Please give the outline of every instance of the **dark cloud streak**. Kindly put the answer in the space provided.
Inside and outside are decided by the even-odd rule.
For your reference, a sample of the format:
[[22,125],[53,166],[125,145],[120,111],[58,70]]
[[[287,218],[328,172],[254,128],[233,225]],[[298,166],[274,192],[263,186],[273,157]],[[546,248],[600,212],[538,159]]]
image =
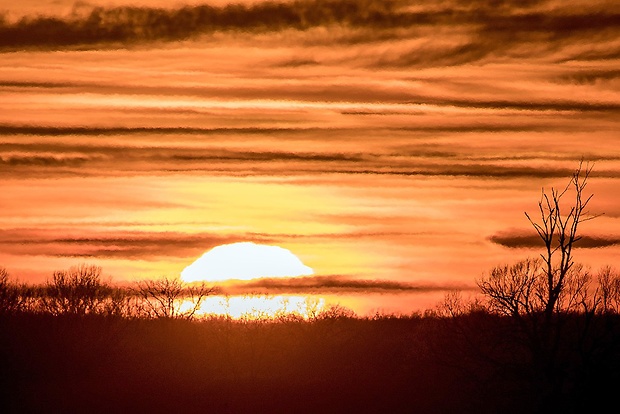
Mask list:
[[[220,31],[271,32],[290,29],[301,30],[322,26],[367,30],[368,42],[384,38],[385,31],[397,28],[412,30],[408,36],[417,37],[415,29],[427,27],[460,28],[469,31],[469,40],[462,44],[439,49],[432,48],[421,55],[417,53],[393,57],[392,65],[450,65],[480,60],[492,54],[504,55],[517,45],[536,44],[550,50],[566,42],[581,42],[585,39],[598,42],[616,39],[620,30],[620,11],[610,8],[582,9],[570,6],[546,8],[551,2],[539,1],[522,2],[512,1],[471,2],[455,0],[447,2],[419,2],[414,9],[409,1],[402,0],[300,0],[289,2],[261,2],[251,5],[230,4],[222,7],[207,5],[186,6],[174,9],[127,7],[95,8],[88,12],[62,17],[27,16],[16,22],[0,21],[0,48],[15,50],[27,48],[58,49],[70,47],[123,47],[131,44],[158,41],[177,41]],[[620,50],[611,50],[611,56],[620,56]]]
[[246,292],[259,293],[265,292],[270,293],[278,292],[283,293],[368,293],[404,293],[450,291],[457,289],[470,289],[471,287],[460,285],[442,285],[411,283],[389,280],[364,280],[334,275],[328,276],[318,276],[283,278],[262,278],[249,281],[238,281],[230,283],[221,287],[224,292],[234,294]]
[[[139,140],[128,139],[116,142],[95,141],[85,138],[82,142],[50,143],[45,141],[0,143],[0,168],[7,174],[15,178],[44,175],[51,177],[70,173],[86,176],[100,176],[179,173],[237,176],[253,175],[257,176],[284,175],[291,177],[303,175],[330,174],[414,176],[454,176],[484,178],[516,178],[520,177],[551,178],[571,176],[572,169],[558,166],[534,167],[525,165],[526,161],[537,155],[511,154],[512,159],[520,163],[515,165],[505,164],[506,158],[496,156],[487,159],[464,148],[430,145],[424,140],[404,144],[398,141],[379,149],[360,152],[353,147],[338,149],[338,140],[334,139],[334,150],[314,150],[310,148],[299,149],[295,142],[271,137],[271,142],[283,149],[276,151],[273,146],[233,149],[228,147],[228,143],[220,139],[204,140],[199,136],[183,146],[171,142],[166,146],[151,147]],[[596,176],[617,178],[620,172],[613,170],[596,170]],[[612,160],[618,157],[590,153],[588,159],[597,160],[605,159]],[[579,161],[585,154],[564,154],[561,159]]]
[[64,127],[55,127],[20,125],[0,125],[0,135],[35,135],[39,136],[43,135],[56,136],[74,136],[78,135],[87,136],[110,136],[136,134],[171,135],[171,134],[188,135],[194,135],[198,134],[202,135],[227,133],[232,134],[240,134],[286,133],[300,130],[296,128],[271,128],[249,127],[233,128],[235,127],[219,128],[202,128],[180,127],[82,127],[78,126]]
[[[0,28],[0,46],[11,48],[32,47],[57,48],[76,45],[94,45],[102,43],[117,43],[124,44],[147,41],[172,41],[184,39],[200,34],[224,30],[274,31],[289,28],[302,29],[331,23],[350,24],[366,24],[386,20],[386,16],[398,16],[391,13],[393,2],[370,2],[347,0],[330,1],[320,0],[310,0],[291,3],[266,2],[248,6],[237,4],[232,4],[222,7],[216,7],[208,5],[188,6],[176,9],[164,9],[131,7],[95,8],[85,15],[66,18],[52,17],[26,17],[14,24],[4,23]],[[364,3],[373,3],[374,11],[368,14]]]
[[[173,232],[141,232],[137,231],[117,232],[110,232],[95,234],[78,234],[59,237],[50,231],[44,231],[25,229],[8,229],[0,231],[0,247],[4,253],[24,255],[36,255],[60,257],[106,258],[129,259],[150,259],[160,257],[192,257],[201,255],[204,251],[219,245],[249,240],[247,235],[224,235],[204,233],[198,234],[189,234]],[[267,236],[252,236],[251,240],[267,243],[271,241]]]
[[[489,240],[494,243],[509,248],[536,249],[544,248],[544,244],[540,237],[535,234],[507,233],[500,233],[490,237]],[[575,247],[588,249],[609,247],[613,246],[620,245],[620,236],[589,236],[585,235],[575,243]]]

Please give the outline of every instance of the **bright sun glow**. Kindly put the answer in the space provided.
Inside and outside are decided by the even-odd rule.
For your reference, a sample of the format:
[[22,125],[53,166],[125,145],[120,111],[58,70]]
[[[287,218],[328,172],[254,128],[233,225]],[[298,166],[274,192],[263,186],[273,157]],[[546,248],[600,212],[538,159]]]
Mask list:
[[[238,296],[211,296],[206,298],[196,313],[196,316],[224,316],[236,319],[244,318],[249,319],[257,319],[276,318],[280,316],[296,315],[308,319],[318,316],[328,305],[325,298],[313,295],[278,295],[274,296],[268,295],[240,295]],[[192,300],[189,300],[180,307],[182,311],[190,310],[193,306]]]
[[251,242],[242,242],[217,246],[204,254],[181,272],[181,279],[186,282],[205,281],[214,282],[234,279],[239,280],[249,280],[262,277],[291,277],[314,274],[313,269],[303,264],[300,259],[287,249],[278,246],[264,245]]

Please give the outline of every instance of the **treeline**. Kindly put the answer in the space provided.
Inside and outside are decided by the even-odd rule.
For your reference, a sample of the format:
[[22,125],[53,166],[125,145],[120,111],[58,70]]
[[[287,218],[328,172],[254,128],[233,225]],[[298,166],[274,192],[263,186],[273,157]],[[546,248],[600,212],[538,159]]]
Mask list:
[[[52,277],[43,284],[33,285],[17,282],[11,278],[6,268],[0,266],[0,316],[23,315],[23,314],[79,317],[92,316],[134,319],[180,319],[189,320],[219,317],[231,318],[229,314],[218,315],[202,308],[207,297],[214,295],[226,295],[216,286],[209,285],[205,282],[185,283],[178,278],[170,277],[139,281],[132,284],[117,285],[103,280],[101,267],[84,263],[65,270],[53,272]],[[264,319],[281,318],[318,319],[344,317],[358,317],[353,311],[338,304],[323,306],[317,301],[308,300],[304,307],[288,310],[283,308],[270,313],[256,309],[248,309],[246,314],[242,314],[241,318]]]
[[13,281],[5,268],[0,267],[0,315],[29,314],[70,315],[76,316],[95,315],[134,318],[177,318],[192,319],[207,296],[212,294],[217,290],[204,284],[186,285],[178,279],[165,277],[157,280],[140,281],[129,287],[117,286],[103,280],[101,266],[81,264],[65,270],[54,272],[51,279],[42,285],[29,285]]
[[91,413],[127,412],[232,413],[338,413],[347,412],[370,413],[561,413],[595,412],[615,403],[615,390],[620,382],[620,315],[612,309],[591,314],[580,312],[557,312],[549,324],[543,312],[519,318],[495,312],[482,304],[463,299],[456,293],[447,296],[444,303],[423,315],[358,317],[339,309],[316,318],[303,318],[292,314],[263,319],[217,317],[198,318],[176,317],[137,317],[109,311],[112,295],[99,302],[100,307],[69,307],[88,310],[55,312],[49,310],[3,313],[0,319],[0,411],[10,413],[34,412]]

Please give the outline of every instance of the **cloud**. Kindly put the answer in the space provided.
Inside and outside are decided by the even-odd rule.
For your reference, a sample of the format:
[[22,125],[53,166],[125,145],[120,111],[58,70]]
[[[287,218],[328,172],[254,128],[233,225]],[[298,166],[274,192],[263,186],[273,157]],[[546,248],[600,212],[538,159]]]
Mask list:
[[398,68],[415,66],[420,67],[453,66],[477,61],[489,55],[493,49],[484,47],[479,43],[471,41],[458,44],[445,44],[441,45],[434,42],[428,42],[420,46],[406,50],[397,50],[392,53],[381,56],[375,62],[369,65],[378,68]]
[[[20,125],[0,124],[0,135],[61,137],[66,136],[100,136],[141,135],[148,134],[152,136],[179,135],[282,135],[290,136],[312,133],[320,134],[325,133],[346,133],[351,131],[345,128],[309,128],[243,127],[203,128],[179,127],[89,127],[83,126],[61,127],[38,125]],[[556,128],[551,125],[477,123],[473,125],[465,123],[453,125],[437,125],[431,124],[389,128],[381,128],[386,131],[421,132],[476,132],[529,131],[544,131]],[[468,106],[466,101],[443,101],[442,105]],[[343,111],[342,113],[352,115],[375,115],[375,112],[357,112]],[[17,148],[18,144],[6,144],[0,143],[0,148]],[[483,103],[472,102],[472,105],[484,106]],[[99,147],[90,143],[89,148],[97,148]],[[42,147],[42,143],[37,143],[38,147]],[[504,106],[511,105],[505,101]],[[106,149],[112,146],[106,144]],[[494,103],[497,108],[500,104]]]
[[[221,235],[205,233],[197,234],[189,234],[174,232],[144,232],[136,231],[95,233],[79,234],[68,229],[52,231],[45,231],[29,229],[8,229],[0,231],[0,247],[3,252],[18,255],[34,255],[62,257],[105,258],[128,259],[149,259],[161,257],[188,257],[197,256],[207,250],[216,246],[250,239],[259,242],[270,242],[269,236]],[[64,233],[69,235],[59,237],[57,233]]]
[[314,161],[321,162],[356,162],[361,161],[365,158],[359,155],[350,155],[339,153],[301,153],[269,151],[233,151],[218,150],[214,151],[209,151],[202,154],[197,154],[195,150],[191,153],[172,155],[170,159],[178,161],[204,162],[207,161],[304,161],[310,162]]
[[583,84],[592,85],[602,81],[612,81],[620,78],[620,70],[616,69],[596,69],[590,70],[584,69],[565,74],[558,77],[558,81],[579,84]]
[[185,134],[197,134],[204,135],[218,133],[265,133],[288,132],[293,129],[287,128],[275,128],[245,127],[237,128],[233,127],[219,128],[202,128],[180,127],[87,127],[77,126],[59,127],[32,125],[13,125],[5,124],[0,126],[0,134],[5,135],[27,135],[72,136],[78,135],[89,136],[122,135],[147,134],[160,135]]
[[221,7],[207,5],[189,6],[173,9],[129,7],[95,8],[90,11],[64,18],[58,17],[25,17],[13,24],[5,22],[0,29],[0,46],[17,48],[24,47],[38,47],[53,48],[77,45],[94,45],[102,43],[116,43],[125,44],[134,42],[163,40],[168,41],[185,39],[199,34],[225,30],[256,31],[270,31],[292,28],[300,29],[327,24],[370,24],[379,22],[382,16],[390,15],[392,2],[386,2],[384,7],[381,2],[374,2],[374,13],[370,16],[364,9],[364,2],[349,0],[328,1],[320,0],[311,0],[290,3],[266,2],[248,6],[240,4],[231,4]]
[[313,66],[318,64],[320,63],[311,58],[293,58],[291,59],[287,59],[283,61],[278,63],[277,66],[284,67],[290,67],[295,68],[307,66]]
[[3,155],[0,154],[0,167],[4,166],[15,167],[19,166],[38,167],[77,167],[94,160],[95,158],[83,155],[37,155],[25,154]]
[[[0,132],[4,129],[8,136],[26,134],[49,136],[77,134],[75,138],[61,142],[14,140],[0,143],[0,167],[6,166],[6,175],[16,178],[64,176],[68,174],[82,176],[128,176],[144,174],[206,173],[229,176],[274,176],[300,177],[310,175],[381,175],[404,176],[523,178],[555,178],[570,176],[574,170],[557,163],[542,167],[528,165],[528,161],[535,160],[538,155],[518,154],[495,155],[487,158],[466,148],[433,144],[432,140],[419,139],[415,144],[395,137],[379,149],[364,145],[365,136],[359,137],[354,146],[346,142],[348,131],[324,130],[333,133],[341,133],[344,141],[340,141],[337,135],[332,137],[333,145],[328,148],[310,145],[301,147],[290,137],[295,134],[320,144],[321,130],[287,130],[288,141],[279,141],[272,136],[281,130],[251,129],[249,133],[270,138],[268,144],[256,142],[244,135],[245,129],[233,129],[238,132],[193,129],[181,145],[175,139],[164,145],[150,146],[137,131],[149,131],[149,137],[153,134],[175,137],[184,132],[186,128],[61,128],[0,126]],[[88,139],[89,134],[113,134],[115,130],[123,139],[93,141]],[[244,148],[234,148],[226,139],[229,133],[236,139],[245,137]],[[611,168],[607,170],[599,169],[594,173],[598,177],[617,177],[619,172]],[[579,162],[584,153],[558,155],[558,160]],[[588,159],[617,161],[617,157],[591,153]],[[426,128],[395,128],[392,132],[426,131]],[[204,143],[203,134],[219,135],[221,139]],[[466,132],[488,132],[485,126],[476,126]],[[273,150],[274,141],[283,149]],[[135,131],[137,135],[134,140],[131,136]],[[516,161],[507,165],[506,160]]]
[[[28,48],[59,49],[70,47],[123,47],[137,43],[182,40],[220,32],[239,32],[260,33],[290,30],[303,31],[317,27],[342,27],[347,34],[330,38],[330,42],[341,43],[393,42],[403,38],[424,40],[421,47],[410,52],[381,58],[374,64],[390,66],[452,65],[479,61],[489,56],[523,56],[523,48],[548,54],[569,44],[583,47],[570,53],[583,59],[593,59],[597,56],[588,56],[588,44],[608,44],[605,51],[609,58],[620,56],[620,46],[612,46],[620,30],[620,15],[610,3],[600,0],[583,5],[544,1],[467,1],[419,2],[415,4],[404,0],[301,0],[292,2],[259,2],[251,5],[233,4],[218,7],[206,4],[173,8],[154,8],[129,6],[85,9],[68,16],[26,16],[15,22],[0,21],[0,48],[11,50]],[[449,32],[458,34],[459,43],[436,41]],[[290,60],[291,65],[313,63],[313,59]]]
[[467,289],[472,288],[464,285],[441,285],[418,283],[411,283],[389,280],[366,280],[356,279],[339,275],[329,275],[325,276],[317,276],[286,278],[261,278],[248,281],[234,282],[221,285],[222,291],[229,294],[274,292],[291,293],[349,293],[353,292],[364,293],[397,293],[430,292],[449,291],[457,289]]
[[66,88],[75,86],[77,85],[72,83],[50,82],[34,82],[12,81],[0,81],[0,87],[17,88],[43,88],[47,89]]
[[540,111],[573,111],[586,112],[590,111],[601,112],[617,112],[620,108],[620,103],[611,102],[607,103],[601,102],[594,102],[583,100],[570,100],[566,99],[558,100],[541,100],[535,101],[513,100],[489,100],[475,99],[461,100],[457,99],[449,100],[443,100],[439,102],[434,102],[430,98],[427,103],[441,103],[441,105],[448,105],[460,107],[487,109],[510,109]]
[[[499,245],[510,248],[537,249],[544,248],[544,243],[538,235],[534,234],[526,234],[515,232],[506,232],[493,235],[488,239],[492,242]],[[588,249],[609,247],[613,246],[620,245],[620,236],[591,236],[585,235],[575,243],[575,247]]]
[[[525,166],[511,166],[489,163],[490,164],[444,163],[433,163],[426,165],[420,165],[416,167],[387,169],[383,168],[369,168],[361,167],[357,170],[346,170],[332,171],[344,174],[385,175],[418,176],[474,177],[481,178],[487,177],[492,178],[553,178],[566,177],[571,175],[573,170],[569,168],[561,168],[555,167],[541,168]],[[605,176],[616,177],[618,174],[612,171],[609,172],[599,171],[597,176]]]

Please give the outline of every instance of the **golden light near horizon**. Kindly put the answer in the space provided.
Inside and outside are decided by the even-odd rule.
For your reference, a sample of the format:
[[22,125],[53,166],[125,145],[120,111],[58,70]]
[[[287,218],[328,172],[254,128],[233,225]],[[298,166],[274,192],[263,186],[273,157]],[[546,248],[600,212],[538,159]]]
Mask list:
[[313,269],[303,264],[301,260],[289,250],[278,246],[259,244],[252,242],[239,242],[217,246],[205,253],[181,272],[181,279],[185,282],[191,282],[204,281],[213,282],[231,280],[249,280],[262,277],[286,277],[305,276],[314,274]]
[[[328,303],[325,297],[318,295],[244,295],[222,296],[207,296],[197,312],[197,316],[211,316],[215,315],[224,316],[235,319],[271,319],[283,316],[289,316],[293,315],[308,319],[319,316],[321,312],[334,303]],[[190,300],[182,305],[183,310],[191,309],[193,304]]]

